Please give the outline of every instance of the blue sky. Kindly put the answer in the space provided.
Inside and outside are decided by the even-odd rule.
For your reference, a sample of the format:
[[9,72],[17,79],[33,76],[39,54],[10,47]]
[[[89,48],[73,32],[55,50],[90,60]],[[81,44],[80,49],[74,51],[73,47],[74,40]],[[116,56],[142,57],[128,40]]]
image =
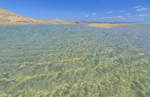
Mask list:
[[150,0],[1,0],[0,3],[0,7],[14,12],[22,15],[34,18],[38,18],[45,19],[55,18],[67,20],[79,20],[98,21],[109,21],[107,22],[114,21],[133,22],[150,22]]

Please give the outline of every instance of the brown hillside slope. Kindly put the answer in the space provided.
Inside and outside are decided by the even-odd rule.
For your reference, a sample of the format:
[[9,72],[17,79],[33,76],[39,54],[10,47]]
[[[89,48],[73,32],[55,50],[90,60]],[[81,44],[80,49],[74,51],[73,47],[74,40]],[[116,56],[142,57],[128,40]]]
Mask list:
[[76,24],[74,22],[70,21],[63,21],[55,19],[48,20],[36,19],[31,18],[19,15],[15,13],[9,11],[2,8],[0,8],[0,24]]
[[0,8],[0,24],[26,24],[30,23],[28,24],[32,23],[31,24],[36,22],[36,20],[31,18],[25,17],[14,13],[4,9]]

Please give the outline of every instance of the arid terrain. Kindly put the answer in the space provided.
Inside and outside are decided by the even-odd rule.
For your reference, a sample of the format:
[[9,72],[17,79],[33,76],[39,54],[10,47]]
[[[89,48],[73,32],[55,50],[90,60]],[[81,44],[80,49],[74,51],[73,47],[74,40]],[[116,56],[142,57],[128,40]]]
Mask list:
[[127,24],[104,24],[94,23],[90,23],[92,24],[88,24],[88,26],[95,27],[106,28],[110,28],[115,27],[129,25]]
[[42,19],[35,19],[19,15],[15,13],[9,11],[2,8],[0,8],[0,24],[76,24],[72,21],[64,21],[57,19],[44,20]]
[[[2,8],[0,8],[0,24],[77,24],[77,23],[70,20],[67,20],[63,21],[65,20],[53,19],[46,20],[42,19],[36,19],[23,16],[19,15],[15,13]],[[109,24],[97,23],[78,23],[82,25],[87,25],[93,27],[106,28],[110,28],[115,27],[129,25],[127,24],[111,24],[107,23]]]

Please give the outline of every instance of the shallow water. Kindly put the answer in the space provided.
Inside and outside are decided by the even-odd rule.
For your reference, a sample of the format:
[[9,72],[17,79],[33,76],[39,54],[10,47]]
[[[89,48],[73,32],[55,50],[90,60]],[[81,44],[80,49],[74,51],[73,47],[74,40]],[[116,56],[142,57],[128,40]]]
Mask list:
[[150,97],[150,30],[150,24],[143,24],[141,25],[133,25],[127,26],[117,27],[110,29],[98,28],[76,25],[18,25],[0,26],[0,97],[67,97]]

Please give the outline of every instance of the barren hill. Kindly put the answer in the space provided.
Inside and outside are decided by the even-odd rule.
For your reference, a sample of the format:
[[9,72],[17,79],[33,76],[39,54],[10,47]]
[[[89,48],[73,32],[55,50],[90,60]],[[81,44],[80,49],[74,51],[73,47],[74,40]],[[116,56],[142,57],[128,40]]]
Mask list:
[[19,15],[15,13],[9,11],[2,8],[0,8],[0,24],[74,24],[74,22],[70,21],[65,21],[54,19],[49,20],[45,20],[35,19]]

